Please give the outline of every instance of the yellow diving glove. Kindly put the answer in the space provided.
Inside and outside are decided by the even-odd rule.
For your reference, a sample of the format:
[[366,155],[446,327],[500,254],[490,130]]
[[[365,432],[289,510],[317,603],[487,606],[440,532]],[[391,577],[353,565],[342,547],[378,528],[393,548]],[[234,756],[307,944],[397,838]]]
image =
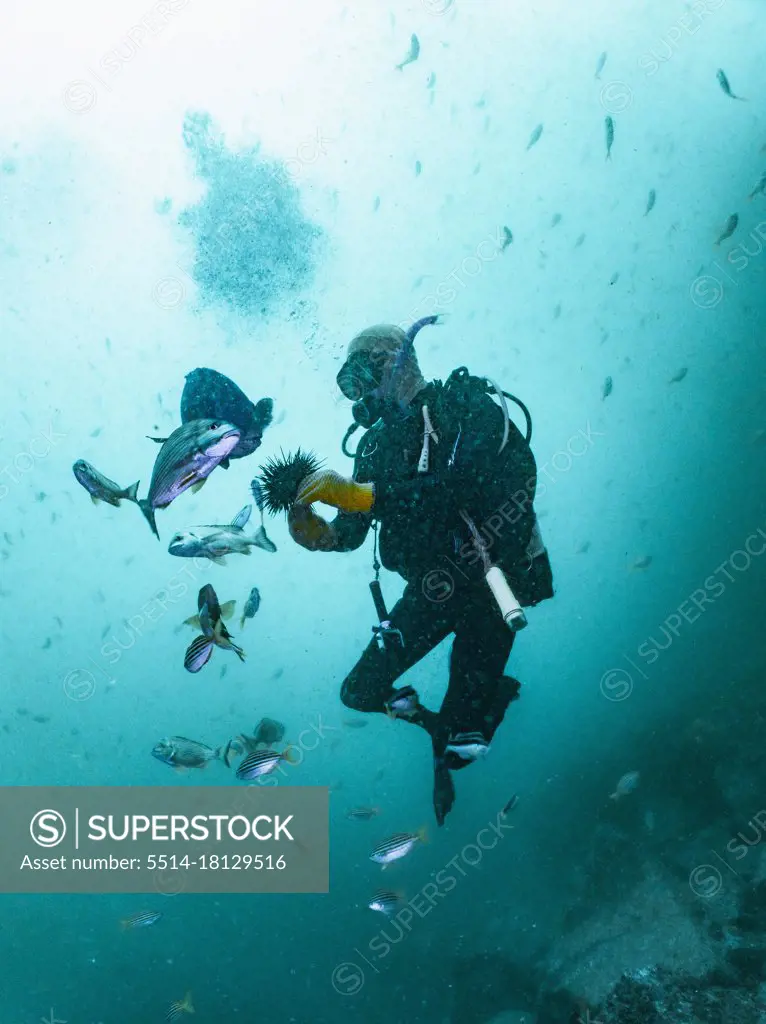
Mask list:
[[375,498],[373,483],[358,483],[331,470],[319,470],[307,476],[301,483],[296,499],[297,504],[308,505],[319,502],[329,505],[348,513],[367,513],[371,511]]

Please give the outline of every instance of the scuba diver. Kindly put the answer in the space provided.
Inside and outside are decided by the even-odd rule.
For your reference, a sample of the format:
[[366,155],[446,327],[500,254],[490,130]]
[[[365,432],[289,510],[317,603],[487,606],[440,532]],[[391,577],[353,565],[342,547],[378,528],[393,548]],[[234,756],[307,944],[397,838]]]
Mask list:
[[[345,455],[349,436],[360,426],[366,430],[355,452],[353,478],[320,468],[303,479],[287,518],[291,537],[306,550],[346,552],[360,548],[372,526],[375,532],[374,582],[370,584],[380,621],[373,638],[342,685],[341,700],[356,711],[382,713],[411,722],[429,733],[433,750],[435,815],[441,826],[455,801],[453,773],[485,755],[509,705],[519,695],[520,683],[504,673],[517,630],[527,623],[522,609],[553,596],[552,571],[535,517],[536,464],[528,443],[532,424],[525,406],[511,395],[527,417],[527,439],[509,418],[504,393],[488,379],[472,377],[464,366],[454,370],[446,382],[423,380],[414,349],[414,337],[424,325],[438,323],[438,316],[421,319],[407,332],[394,325],[376,325],[361,332],[351,342],[336,381],[343,395],[353,402],[354,423],[342,442]],[[438,713],[423,706],[412,686],[395,687],[396,680],[453,633],[447,692]],[[379,588],[378,528],[381,563],[407,581],[402,597],[388,614]],[[312,509],[316,501],[340,510],[330,523]]]

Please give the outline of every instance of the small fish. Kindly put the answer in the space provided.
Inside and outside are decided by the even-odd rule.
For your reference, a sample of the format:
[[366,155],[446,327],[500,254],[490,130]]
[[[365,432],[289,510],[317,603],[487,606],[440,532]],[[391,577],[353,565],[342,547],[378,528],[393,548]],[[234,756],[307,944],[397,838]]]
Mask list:
[[591,545],[591,541],[584,541],[578,548],[576,552],[578,554],[586,554],[590,549]]
[[46,492],[40,490],[35,496],[36,502],[43,502],[47,497]]
[[656,203],[656,190],[652,188],[649,193],[648,196],[647,204],[644,216],[646,216],[653,210]]
[[613,381],[611,376],[607,376],[604,382],[602,389],[602,400],[604,400],[612,394],[613,388]]
[[187,993],[182,1001],[176,1001],[170,1004],[165,1017],[167,1024],[171,1024],[185,1013],[194,1014],[194,1010],[191,992]]
[[[250,555],[252,547],[258,547],[271,553],[275,552],[276,548],[266,535],[264,527],[260,527],[252,537],[246,535],[244,530],[250,518],[252,506],[247,504],[234,518],[229,525],[209,524],[190,530],[176,533],[170,542],[168,550],[173,556],[190,558],[205,557],[220,565],[225,565],[226,556],[236,553]],[[206,530],[213,531],[208,533],[202,533]]]
[[669,383],[674,383],[682,381],[687,375],[688,371],[688,367],[682,367],[676,374],[670,378]]
[[640,558],[635,561],[633,565],[633,569],[638,570],[643,570],[649,567],[653,561],[652,556],[647,555]]
[[558,303],[554,308],[554,319],[558,319],[560,317],[562,310],[562,304]]
[[422,172],[422,164],[420,160],[415,161],[415,175],[419,177]]
[[346,818],[350,820],[361,821],[367,821],[377,816],[380,812],[380,807],[357,807],[349,810],[346,815]]
[[607,151],[606,156],[606,160],[611,160],[611,151],[614,140],[615,130],[614,121],[610,114],[605,117],[605,130]]
[[551,220],[550,227],[553,228],[557,226],[562,220],[562,215],[559,213],[555,213]]
[[32,716],[32,721],[33,721],[39,724],[47,724],[50,720],[50,716],[42,714],[36,714]]
[[739,221],[739,217],[736,212],[729,217],[725,226],[722,232],[715,242],[715,246],[719,246],[724,241],[731,237],[737,228]]
[[274,771],[281,760],[291,764],[299,763],[296,755],[292,747],[287,747],[282,753],[271,750],[254,751],[248,754],[240,764],[236,771],[236,777],[243,781],[250,781]]
[[373,212],[377,212],[380,208],[381,200],[379,196],[376,196],[376,197],[373,204]]
[[513,241],[513,235],[511,229],[504,225],[503,230],[503,240],[500,251],[504,252]]
[[174,768],[204,768],[209,761],[220,760],[230,768],[229,758],[231,747],[231,741],[224,746],[214,749],[202,743],[181,736],[165,737],[157,743],[151,752],[153,757]]
[[261,599],[260,593],[257,587],[253,587],[251,590],[244,607],[240,622],[240,628],[243,629],[246,619],[253,619],[259,610]]
[[379,890],[373,896],[367,905],[370,910],[382,913],[386,916],[392,916],[403,901],[403,897],[401,894],[386,890]]
[[203,636],[195,638],[190,645],[185,653],[184,662],[184,668],[191,673],[198,673],[210,659],[214,646],[213,641]]
[[396,65],[396,69],[401,71],[406,66],[416,61],[420,54],[420,45],[419,40],[416,34],[412,34],[408,53],[404,60],[400,64]]
[[263,514],[265,507],[265,495],[262,483],[256,476],[251,482],[250,487],[253,498],[260,513]]
[[620,276],[620,272],[616,271],[610,279],[609,284],[611,286],[615,285],[619,280]]
[[581,233],[578,237],[575,243],[574,248],[579,248],[584,242],[586,237],[586,233]]
[[598,60],[594,77],[599,80],[602,71],[606,63],[608,55],[606,51],[603,51],[599,57]]
[[238,428],[229,423],[206,419],[188,421],[166,438],[150,438],[163,445],[155,462],[147,498],[140,499],[138,503],[154,534],[159,539],[155,518],[155,510],[167,508],[181,493],[190,488],[198,490],[217,466],[230,455],[239,442],[241,434]]
[[417,833],[413,834],[408,833],[396,834],[378,845],[371,853],[369,859],[385,868],[389,864],[408,855],[419,842],[424,843],[427,839],[426,828],[421,828]]
[[119,508],[122,499],[138,503],[137,493],[139,481],[126,488],[122,488],[116,483],[102,474],[90,464],[84,460],[77,460],[72,467],[76,479],[89,493],[94,504],[102,501]]
[[365,728],[368,724],[368,720],[365,718],[349,718],[345,719],[344,718],[342,723],[346,728],[359,729]]
[[729,97],[736,100],[745,100],[745,98],[736,95],[732,92],[730,84],[726,75],[722,69],[718,69],[716,76],[722,91]]
[[640,773],[637,771],[632,771],[623,775],[618,782],[614,793],[610,794],[610,799],[617,801],[623,797],[633,792],[638,786],[640,779]]
[[518,803],[519,798],[517,794],[514,794],[508,801],[502,809],[501,814],[504,816],[514,809]]
[[150,927],[159,921],[163,916],[161,912],[157,911],[147,911],[134,914],[120,922],[121,926],[124,930],[132,930]]
[[762,173],[762,174],[758,182],[755,186],[752,192],[748,195],[748,200],[751,201],[758,195],[766,195],[766,171]]
[[543,132],[543,123],[537,125],[531,134],[526,149],[528,152],[540,139]]
[[426,89],[433,89],[435,85],[436,80],[436,76],[435,72],[432,72],[429,77],[426,83]]

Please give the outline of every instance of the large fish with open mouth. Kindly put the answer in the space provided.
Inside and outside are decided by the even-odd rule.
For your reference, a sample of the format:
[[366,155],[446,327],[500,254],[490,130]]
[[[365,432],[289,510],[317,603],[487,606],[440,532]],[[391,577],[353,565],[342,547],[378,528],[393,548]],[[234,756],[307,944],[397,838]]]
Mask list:
[[267,397],[254,404],[232,380],[214,369],[198,368],[188,374],[181,399],[181,418],[183,423],[209,418],[233,424],[241,432],[238,443],[221,464],[224,469],[228,468],[230,459],[239,459],[252,454],[261,445],[263,432],[272,423],[273,409],[273,400]]
[[167,438],[149,438],[163,445],[155,462],[147,499],[141,499],[138,503],[154,534],[159,538],[155,520],[155,509],[168,507],[181,493],[190,488],[198,490],[216,467],[229,456],[238,443],[241,435],[239,429],[231,423],[210,419],[200,419],[183,424]]

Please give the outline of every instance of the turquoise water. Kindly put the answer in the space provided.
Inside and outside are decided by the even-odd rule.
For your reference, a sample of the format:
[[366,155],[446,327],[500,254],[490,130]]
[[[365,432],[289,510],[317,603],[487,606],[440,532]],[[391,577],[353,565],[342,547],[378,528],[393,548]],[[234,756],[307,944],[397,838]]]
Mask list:
[[[288,740],[320,724],[327,736],[290,775],[295,784],[330,786],[331,893],[313,896],[5,896],[0,934],[4,1020],[24,1024],[48,1015],[76,1024],[161,1019],[170,1003],[192,990],[199,1019],[488,1021],[502,1011],[529,1009],[544,985],[596,1003],[624,969],[671,961],[672,930],[691,929],[680,962],[697,963],[699,915],[725,924],[737,917],[687,882],[760,808],[757,723],[763,664],[763,367],[766,195],[749,196],[766,168],[762,54],[763,7],[752,0],[571,5],[432,0],[354,8],[331,2],[286,8],[186,3],[23,7],[12,0],[13,27],[0,42],[5,94],[0,171],[1,340],[0,481],[4,785],[227,785],[224,766],[178,777],[149,754],[162,735],[183,734],[216,746],[268,715],[286,723]],[[364,729],[349,728],[338,688],[371,635],[372,544],[345,556],[310,554],[293,545],[281,516],[266,523],[278,550],[199,570],[167,555],[169,537],[196,522],[228,522],[249,499],[249,480],[267,457],[308,445],[341,472],[352,468],[338,447],[351,415],[333,383],[349,338],[371,323],[408,323],[437,311],[446,322],[417,339],[424,376],[443,380],[461,364],[522,396],[534,416],[540,525],[552,560],[557,595],[531,612],[508,667],[524,684],[485,761],[457,776],[457,805],[441,831],[432,822],[430,750],[421,732],[374,716]],[[135,507],[92,506],[70,471],[81,457],[120,483],[148,485],[156,449],[145,437],[174,430],[185,375],[196,366],[216,366],[256,400],[272,396],[276,415],[258,452],[158,514],[160,545]],[[182,670],[188,631],[178,631],[204,582],[241,606],[255,584],[263,604],[242,635],[246,664],[223,652],[197,677]],[[378,839],[425,825],[430,841],[384,878],[409,898],[449,865],[456,884],[403,930],[365,908],[382,878],[367,856]],[[410,673],[427,704],[437,705],[446,684],[447,644]],[[467,849],[515,792],[514,827],[473,865]],[[119,920],[144,908],[164,911],[154,928],[121,933]],[[625,772],[641,772],[639,789],[615,804],[607,797]],[[373,822],[348,821],[346,811],[359,804],[381,807]],[[392,605],[403,581],[383,572],[383,591]],[[744,102],[726,96],[715,76],[720,67]],[[656,906],[634,893],[650,883],[664,894]],[[679,921],[663,927],[663,908],[678,900]],[[420,57],[398,72],[415,32]],[[606,117],[615,124],[611,159],[606,159]],[[714,246],[734,212],[736,231]],[[735,904],[747,872],[726,893]]]

